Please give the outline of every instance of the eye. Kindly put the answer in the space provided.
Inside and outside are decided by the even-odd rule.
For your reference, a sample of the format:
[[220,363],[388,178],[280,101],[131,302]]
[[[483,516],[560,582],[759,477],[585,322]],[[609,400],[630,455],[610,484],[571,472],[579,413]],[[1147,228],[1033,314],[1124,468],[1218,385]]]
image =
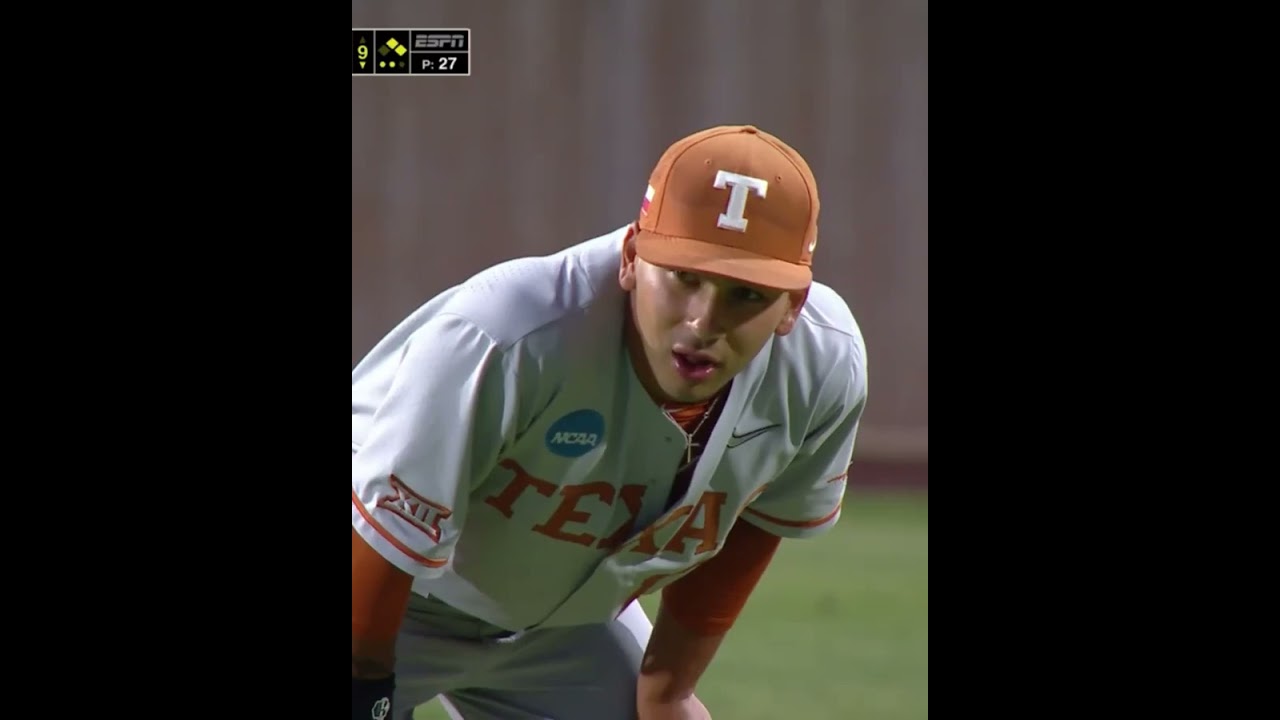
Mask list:
[[733,297],[738,301],[751,303],[764,302],[768,300],[767,296],[752,288],[744,286],[738,286],[733,289]]
[[699,284],[700,280],[699,276],[690,272],[676,270],[678,271],[673,271],[673,275],[677,281],[683,284],[691,286],[695,286]]

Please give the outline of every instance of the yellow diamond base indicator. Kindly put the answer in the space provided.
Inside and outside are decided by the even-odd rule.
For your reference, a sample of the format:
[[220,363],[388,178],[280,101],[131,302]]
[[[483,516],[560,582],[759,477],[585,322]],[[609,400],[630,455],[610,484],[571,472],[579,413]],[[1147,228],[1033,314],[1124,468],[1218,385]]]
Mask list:
[[406,48],[402,45],[395,47],[395,51],[398,55],[403,56],[407,52]]
[[397,48],[398,43],[393,37],[386,42],[387,46],[393,49]]

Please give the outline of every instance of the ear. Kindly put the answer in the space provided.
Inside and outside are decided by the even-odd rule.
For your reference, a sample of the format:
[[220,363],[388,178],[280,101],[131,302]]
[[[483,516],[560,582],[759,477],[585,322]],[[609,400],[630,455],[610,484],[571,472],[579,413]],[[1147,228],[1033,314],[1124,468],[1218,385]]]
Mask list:
[[780,322],[775,332],[780,336],[785,336],[791,332],[806,301],[809,292],[807,288],[806,290],[792,292],[788,294],[789,304],[788,310]]
[[637,258],[635,246],[635,231],[628,233],[623,242],[619,272],[619,284],[623,291],[630,292],[634,290],[636,286]]

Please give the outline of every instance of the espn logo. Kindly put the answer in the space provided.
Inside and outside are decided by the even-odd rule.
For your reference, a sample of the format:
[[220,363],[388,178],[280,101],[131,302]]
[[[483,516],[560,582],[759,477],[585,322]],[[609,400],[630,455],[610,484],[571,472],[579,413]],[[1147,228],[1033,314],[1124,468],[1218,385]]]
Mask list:
[[439,526],[440,522],[452,516],[452,510],[418,495],[409,488],[395,475],[390,475],[389,480],[392,493],[379,498],[375,505],[397,515],[425,534],[434,542],[439,543],[442,532]]

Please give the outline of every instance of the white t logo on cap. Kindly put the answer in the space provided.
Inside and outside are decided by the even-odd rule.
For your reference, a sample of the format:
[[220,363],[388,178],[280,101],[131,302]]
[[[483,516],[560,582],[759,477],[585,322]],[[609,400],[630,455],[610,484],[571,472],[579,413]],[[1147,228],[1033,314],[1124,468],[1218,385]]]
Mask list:
[[745,232],[749,223],[744,216],[748,192],[753,191],[761,198],[766,197],[769,183],[765,180],[726,171],[717,171],[713,185],[718,189],[731,188],[729,201],[725,212],[719,215],[717,225],[721,228]]

